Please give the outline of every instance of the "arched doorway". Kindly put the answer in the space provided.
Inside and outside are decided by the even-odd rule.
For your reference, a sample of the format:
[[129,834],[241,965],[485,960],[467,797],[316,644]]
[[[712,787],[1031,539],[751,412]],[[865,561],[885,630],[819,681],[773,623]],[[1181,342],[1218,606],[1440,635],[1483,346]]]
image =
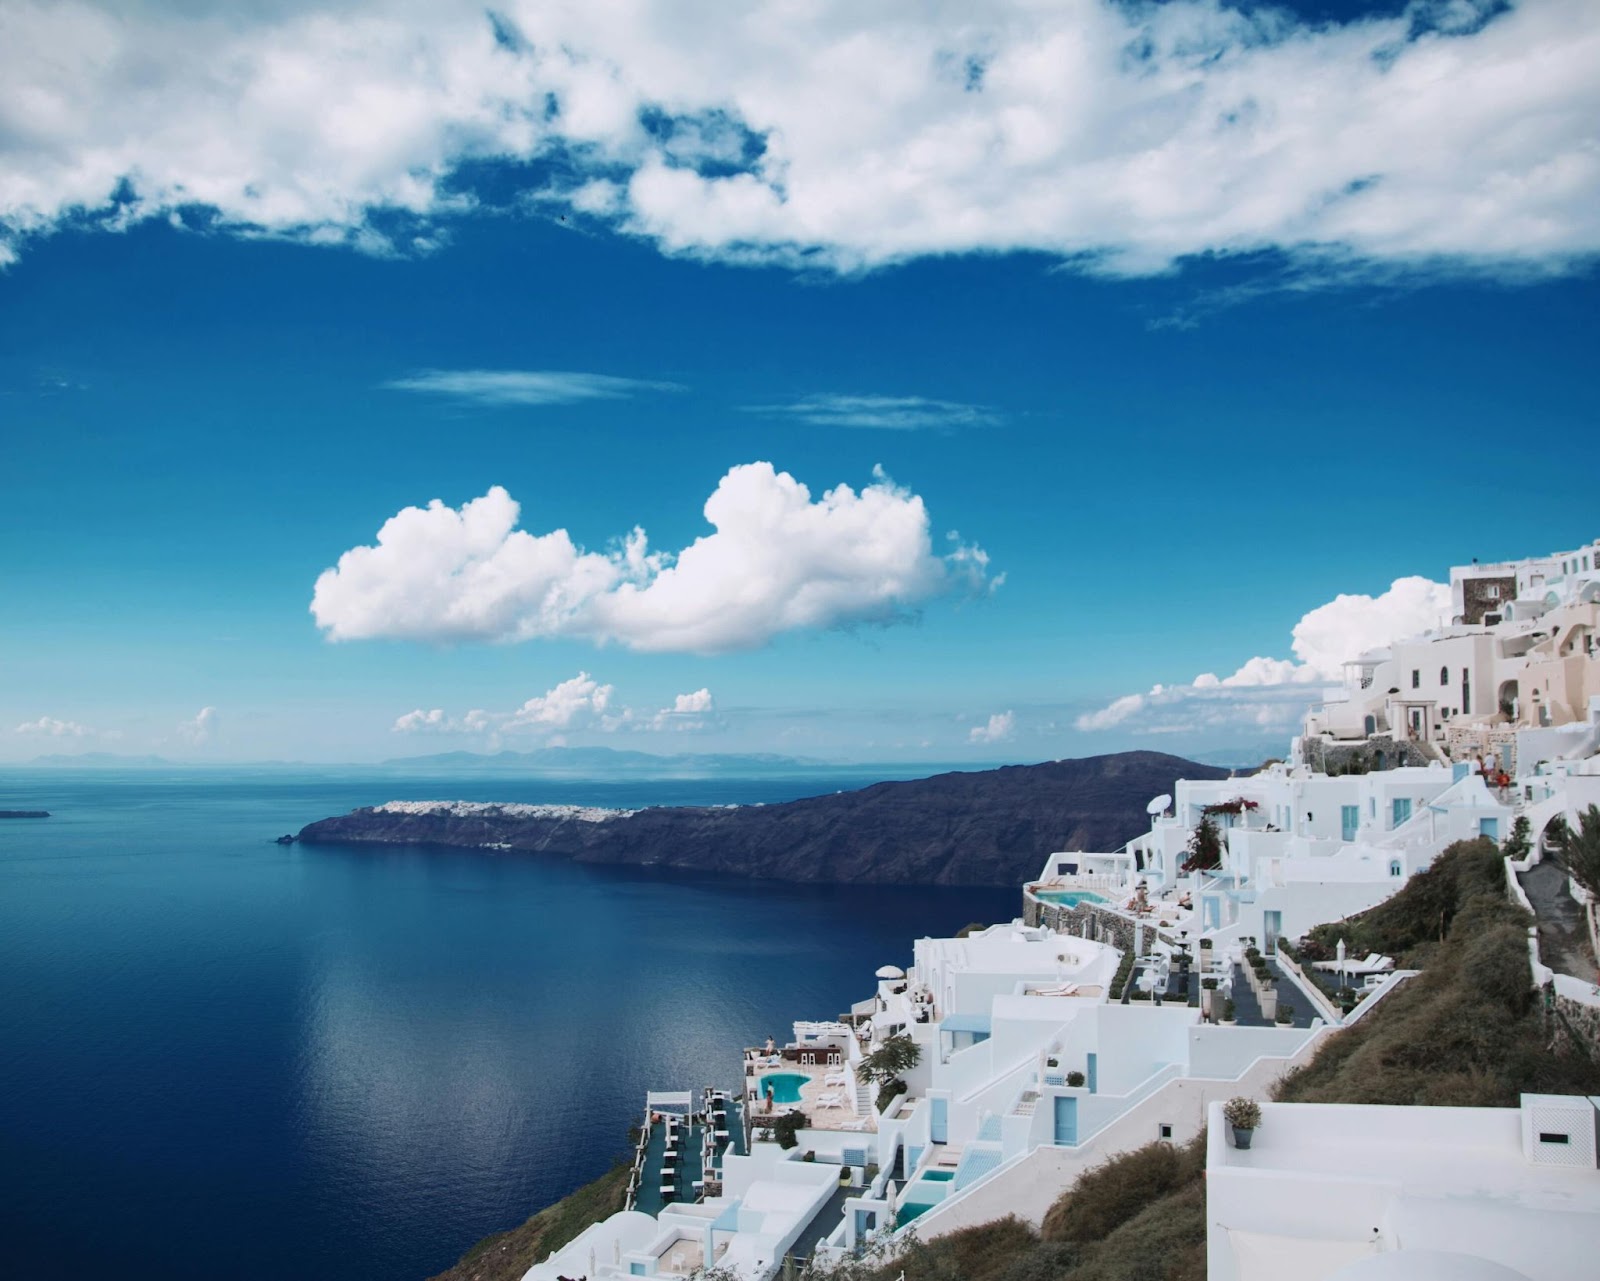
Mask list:
[[1500,686],[1497,700],[1499,711],[1510,720],[1515,721],[1518,714],[1518,682],[1514,680],[1503,681]]

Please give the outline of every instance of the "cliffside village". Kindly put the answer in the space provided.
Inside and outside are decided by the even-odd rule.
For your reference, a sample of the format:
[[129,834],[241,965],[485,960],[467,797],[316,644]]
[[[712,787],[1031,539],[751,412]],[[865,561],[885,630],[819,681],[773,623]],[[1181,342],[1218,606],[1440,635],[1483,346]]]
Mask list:
[[[1245,778],[1178,782],[1174,794],[1150,798],[1150,828],[1118,850],[1053,852],[1022,890],[1019,918],[957,937],[916,939],[911,968],[880,968],[863,999],[834,1019],[795,1022],[789,1041],[744,1049],[739,1084],[648,1096],[625,1208],[526,1272],[526,1281],[691,1275],[703,1269],[757,1281],[915,1231],[923,1240],[1013,1214],[1036,1225],[1086,1169],[1154,1141],[1207,1136],[1208,1273],[1213,1281],[1466,1277],[1560,1281],[1591,1274],[1600,1250],[1599,1103],[1583,1096],[1523,1096],[1521,1108],[1427,1108],[1267,1103],[1274,1084],[1415,977],[1388,956],[1304,947],[1307,931],[1383,904],[1455,842],[1483,837],[1504,849],[1506,893],[1541,920],[1553,912],[1580,926],[1587,946],[1551,958],[1529,937],[1531,982],[1565,1032],[1600,1054],[1596,901],[1545,858],[1546,838],[1559,821],[1576,830],[1600,793],[1600,541],[1548,557],[1451,569],[1453,616],[1436,630],[1349,658],[1343,683],[1309,710],[1287,757]],[[1259,1100],[1260,1134],[1233,1132],[1226,1100]]]

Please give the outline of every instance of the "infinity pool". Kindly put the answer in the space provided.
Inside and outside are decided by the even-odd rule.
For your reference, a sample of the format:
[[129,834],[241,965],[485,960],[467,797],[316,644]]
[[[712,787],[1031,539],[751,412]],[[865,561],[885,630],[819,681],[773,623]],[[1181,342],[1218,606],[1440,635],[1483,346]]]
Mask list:
[[1074,907],[1084,902],[1102,903],[1107,901],[1103,896],[1087,891],[1040,889],[1032,892],[1041,901],[1070,907]]
[[806,1074],[796,1073],[771,1073],[760,1078],[760,1092],[762,1096],[771,1098],[774,1103],[785,1104],[794,1104],[802,1101],[801,1089],[810,1079]]

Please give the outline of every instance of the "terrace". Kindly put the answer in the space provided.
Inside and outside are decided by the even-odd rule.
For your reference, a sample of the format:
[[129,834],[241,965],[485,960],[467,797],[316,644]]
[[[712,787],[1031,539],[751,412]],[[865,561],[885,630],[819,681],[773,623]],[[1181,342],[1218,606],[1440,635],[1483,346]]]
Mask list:
[[876,1130],[876,1117],[865,1091],[836,1047],[812,1047],[790,1059],[787,1054],[797,1047],[788,1047],[782,1053],[748,1049],[745,1054],[746,1108],[755,1127],[797,1109],[807,1116],[807,1128],[868,1133]]

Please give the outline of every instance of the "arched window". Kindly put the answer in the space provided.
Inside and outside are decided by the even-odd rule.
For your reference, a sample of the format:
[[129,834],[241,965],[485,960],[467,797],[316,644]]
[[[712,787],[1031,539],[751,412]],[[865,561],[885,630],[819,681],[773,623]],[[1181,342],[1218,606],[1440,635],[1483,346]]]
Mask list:
[[1448,666],[1441,667],[1440,676],[1440,686],[1446,686],[1449,684],[1449,679]]
[[1390,876],[1397,877],[1401,876],[1403,871],[1401,860],[1391,860],[1390,867]]

